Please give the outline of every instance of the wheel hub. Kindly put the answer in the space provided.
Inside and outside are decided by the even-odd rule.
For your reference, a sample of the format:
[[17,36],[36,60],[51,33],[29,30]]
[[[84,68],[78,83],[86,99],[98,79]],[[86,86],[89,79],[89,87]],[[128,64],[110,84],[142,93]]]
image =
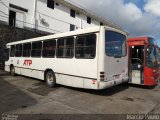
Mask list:
[[53,76],[50,74],[48,74],[48,81],[49,83],[53,83]]

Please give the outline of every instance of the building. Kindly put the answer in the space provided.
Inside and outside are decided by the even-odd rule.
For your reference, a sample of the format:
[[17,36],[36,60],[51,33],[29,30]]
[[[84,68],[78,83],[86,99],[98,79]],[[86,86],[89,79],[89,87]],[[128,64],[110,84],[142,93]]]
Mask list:
[[33,30],[37,32],[44,33],[57,33],[76,30],[77,29],[81,29],[94,26],[105,25],[120,29],[122,29],[120,27],[108,21],[103,18],[96,15],[88,11],[63,0],[0,0],[0,23],[24,29],[28,29]]

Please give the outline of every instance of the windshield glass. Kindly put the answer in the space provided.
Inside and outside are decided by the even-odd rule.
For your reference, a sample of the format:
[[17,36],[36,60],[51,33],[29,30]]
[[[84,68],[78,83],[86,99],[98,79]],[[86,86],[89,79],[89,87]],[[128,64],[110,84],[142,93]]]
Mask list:
[[154,40],[156,39],[150,38],[149,39],[149,44],[152,45],[157,45],[156,41]]
[[106,55],[116,57],[122,57],[126,55],[126,36],[122,34],[112,31],[106,31],[105,34],[105,49]]
[[160,51],[158,47],[156,47],[157,57],[157,64],[160,65]]
[[146,64],[147,66],[152,68],[155,67],[156,67],[157,63],[157,55],[156,48],[153,46],[148,46],[146,50]]

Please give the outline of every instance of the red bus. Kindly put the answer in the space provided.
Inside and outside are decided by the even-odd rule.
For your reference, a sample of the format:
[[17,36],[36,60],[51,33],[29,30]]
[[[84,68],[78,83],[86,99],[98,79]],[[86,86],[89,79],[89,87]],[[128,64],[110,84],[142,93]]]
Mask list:
[[154,38],[148,37],[137,37],[135,38],[128,38],[128,43],[129,63],[129,77],[130,75],[129,83],[137,84],[147,86],[156,86],[158,83],[160,76],[160,58],[159,49],[156,42]]

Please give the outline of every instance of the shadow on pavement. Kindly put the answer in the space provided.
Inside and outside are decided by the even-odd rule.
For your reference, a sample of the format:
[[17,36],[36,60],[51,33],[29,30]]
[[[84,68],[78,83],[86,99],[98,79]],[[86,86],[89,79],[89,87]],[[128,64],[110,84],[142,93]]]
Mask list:
[[0,70],[0,77],[3,76],[7,76],[11,74],[9,72],[5,72]]
[[[44,96],[48,95],[49,92],[54,91],[62,87],[67,89],[71,89],[72,90],[86,93],[98,95],[105,96],[110,96],[116,94],[125,90],[129,88],[129,87],[128,83],[124,83],[113,87],[102,90],[85,89],[81,88],[76,88],[68,86],[66,86],[58,84],[53,88],[49,88],[46,84],[45,81],[39,80],[34,78],[30,78],[38,81],[40,82],[33,85],[38,87],[36,88],[32,88],[27,90],[29,91],[36,94]],[[31,77],[26,77],[29,78]]]
[[38,95],[45,96],[46,96],[51,92],[56,90],[60,87],[57,86],[53,88],[49,88],[45,83],[44,81],[39,81],[39,83],[36,83],[32,85],[36,86],[38,87],[32,88],[27,89],[28,91],[34,93]]
[[153,89],[157,86],[147,86],[141,85],[131,84],[127,84],[131,87],[132,87],[144,89]]
[[0,79],[0,86],[1,84],[0,89],[0,113],[3,113],[8,112],[14,110],[18,108],[25,108],[29,106],[33,105],[37,103],[37,101],[30,96],[11,84],[5,81],[1,78]]
[[81,92],[92,94],[104,96],[110,96],[116,94],[125,90],[129,88],[128,84],[127,86],[126,84],[127,83],[119,85],[113,87],[102,90],[95,90],[89,89],[75,88],[64,86],[63,87],[74,90]]

